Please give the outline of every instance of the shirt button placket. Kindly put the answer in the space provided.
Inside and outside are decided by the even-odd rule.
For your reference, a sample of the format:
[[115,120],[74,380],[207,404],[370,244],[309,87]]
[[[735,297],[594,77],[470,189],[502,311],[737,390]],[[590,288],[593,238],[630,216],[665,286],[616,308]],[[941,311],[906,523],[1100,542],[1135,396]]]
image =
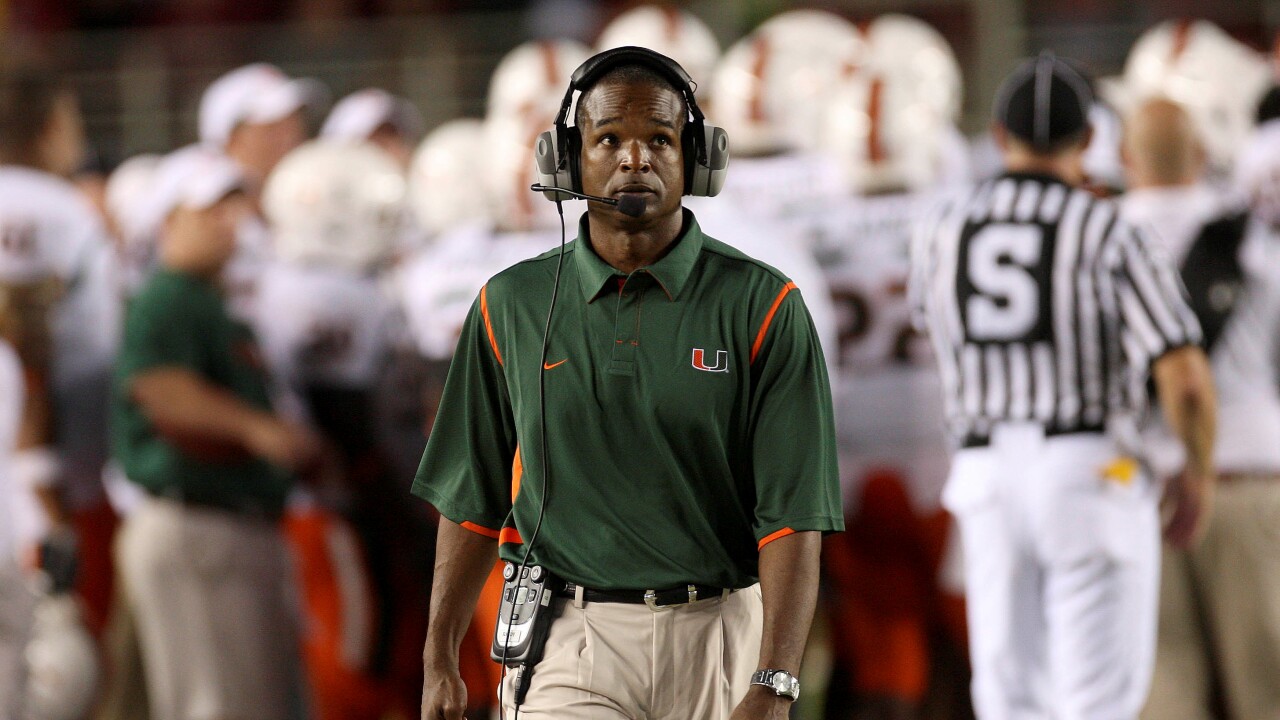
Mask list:
[[610,374],[631,376],[635,374],[635,363],[636,353],[639,343],[639,325],[638,321],[641,303],[644,292],[641,275],[636,274],[628,277],[620,289],[616,302],[614,342],[609,369]]

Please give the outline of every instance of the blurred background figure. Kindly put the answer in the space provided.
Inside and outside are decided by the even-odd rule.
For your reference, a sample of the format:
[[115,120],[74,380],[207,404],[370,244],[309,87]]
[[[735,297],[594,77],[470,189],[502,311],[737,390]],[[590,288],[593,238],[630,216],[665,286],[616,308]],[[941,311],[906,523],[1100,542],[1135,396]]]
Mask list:
[[420,610],[427,598],[430,546],[420,552],[432,528],[414,527],[379,441],[374,392],[390,358],[393,331],[391,301],[378,282],[378,271],[389,261],[404,225],[405,179],[395,159],[372,144],[354,144],[329,139],[307,143],[287,155],[268,178],[262,204],[272,232],[276,256],[262,274],[257,333],[278,392],[288,395],[288,405],[333,448],[326,484],[293,493],[284,522],[296,560],[304,615],[303,640],[313,715],[321,719],[410,717],[422,687],[420,653],[426,630]]
[[116,292],[114,253],[94,208],[67,178],[80,166],[85,153],[83,121],[76,96],[65,78],[33,66],[10,68],[0,79],[0,298],[0,334],[22,361],[24,392],[3,402],[22,404],[16,451],[9,466],[9,534],[30,571],[43,564],[47,572],[55,558],[70,564],[57,573],[60,592],[73,586],[81,604],[76,610],[96,637],[108,621],[114,574],[110,550],[116,522],[100,479],[108,453],[106,428],[110,375],[118,342],[120,308]]
[[333,106],[320,131],[321,138],[350,143],[368,142],[379,148],[396,161],[402,168],[407,169],[414,149],[424,130],[422,116],[411,102],[376,88],[368,88],[348,95]]
[[1263,56],[1234,39],[1213,23],[1195,20],[1165,21],[1152,28],[1136,41],[1125,64],[1124,79],[1127,94],[1132,101],[1139,102],[1154,96],[1165,97],[1183,105],[1191,115],[1200,133],[1211,171],[1222,177],[1229,177],[1237,153],[1250,133],[1258,101],[1272,81],[1272,72]]
[[[1280,453],[1273,439],[1280,430],[1280,252],[1273,209],[1263,198],[1275,197],[1280,169],[1280,132],[1273,122],[1262,125],[1246,140],[1236,172],[1240,190],[1251,204],[1244,208],[1206,186],[1207,158],[1198,127],[1189,111],[1168,100],[1150,100],[1136,108],[1126,123],[1125,157],[1130,188],[1123,202],[1125,214],[1150,228],[1158,245],[1176,261],[1203,329],[1216,384],[1220,433],[1215,459],[1221,479],[1203,542],[1187,551],[1165,548],[1155,677],[1143,718],[1248,718],[1280,715],[1280,690],[1268,679],[1280,672],[1280,568],[1270,521],[1280,503]],[[1167,433],[1150,437],[1153,466],[1165,476],[1177,472],[1183,460],[1176,443]]]
[[253,63],[226,73],[207,87],[200,100],[198,120],[199,139],[202,145],[223,154],[237,165],[244,178],[244,191],[250,212],[241,219],[237,234],[237,251],[224,270],[231,311],[242,320],[250,323],[256,315],[257,282],[272,253],[269,234],[261,217],[261,193],[267,177],[284,156],[304,142],[309,134],[307,109],[316,110],[327,94],[320,82],[309,79],[291,79],[276,67],[265,63]]
[[223,267],[236,252],[236,227],[247,208],[244,179],[234,162],[197,146],[170,154],[156,172],[149,215],[159,232],[158,268],[131,302],[113,394],[113,447],[128,478],[144,488],[149,496],[126,520],[120,550],[121,565],[140,637],[152,718],[164,720],[202,717],[289,718],[295,696],[296,620],[286,592],[289,565],[278,523],[293,475],[317,464],[320,444],[311,433],[271,412],[265,367],[250,328],[229,317],[217,282]]

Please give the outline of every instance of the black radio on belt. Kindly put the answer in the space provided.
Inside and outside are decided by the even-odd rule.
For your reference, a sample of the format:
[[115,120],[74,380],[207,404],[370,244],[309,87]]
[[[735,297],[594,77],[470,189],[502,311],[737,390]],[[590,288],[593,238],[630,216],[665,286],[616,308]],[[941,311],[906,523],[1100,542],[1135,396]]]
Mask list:
[[516,564],[506,563],[503,573],[504,583],[491,654],[492,659],[509,667],[536,664],[540,659],[552,617],[551,602],[555,593],[551,573],[541,566],[528,566],[521,569]]

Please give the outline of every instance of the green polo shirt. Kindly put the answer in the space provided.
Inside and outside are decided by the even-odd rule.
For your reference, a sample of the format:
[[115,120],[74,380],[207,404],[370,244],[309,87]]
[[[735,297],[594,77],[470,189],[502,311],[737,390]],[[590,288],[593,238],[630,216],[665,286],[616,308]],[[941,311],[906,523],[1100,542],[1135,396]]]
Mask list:
[[251,506],[278,514],[290,485],[287,476],[264,461],[249,458],[238,448],[199,446],[160,433],[129,395],[131,379],[147,370],[166,366],[189,369],[255,407],[270,410],[265,374],[253,335],[248,327],[228,316],[222,296],[212,284],[189,275],[161,269],[157,271],[129,305],[112,395],[112,439],[116,457],[121,461],[128,477],[154,494],[176,493],[191,500],[229,507]]
[[[702,233],[687,209],[683,230],[674,247],[656,263],[625,276],[607,264],[591,249],[585,215],[576,240],[567,245],[545,367],[540,355],[559,249],[513,266],[490,279],[473,306],[461,336],[440,408],[412,491],[453,521],[499,540],[501,557],[520,562],[546,493],[545,515],[530,558],[566,579],[594,589],[668,588],[691,583],[738,588],[757,582],[759,547],[790,532],[843,530],[829,384],[818,339],[800,293],[781,273]],[[539,374],[545,374],[547,475],[544,479],[539,399]]]

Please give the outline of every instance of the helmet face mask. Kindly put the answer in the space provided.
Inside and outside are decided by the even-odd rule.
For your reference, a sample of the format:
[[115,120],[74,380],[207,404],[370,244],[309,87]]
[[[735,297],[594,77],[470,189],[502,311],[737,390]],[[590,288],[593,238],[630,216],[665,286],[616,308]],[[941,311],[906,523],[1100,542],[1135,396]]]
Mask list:
[[263,208],[274,232],[274,242],[279,258],[285,262],[334,267],[363,272],[387,260],[404,231],[405,178],[393,160],[373,146],[317,141],[306,144],[286,157],[268,179],[263,196]]

